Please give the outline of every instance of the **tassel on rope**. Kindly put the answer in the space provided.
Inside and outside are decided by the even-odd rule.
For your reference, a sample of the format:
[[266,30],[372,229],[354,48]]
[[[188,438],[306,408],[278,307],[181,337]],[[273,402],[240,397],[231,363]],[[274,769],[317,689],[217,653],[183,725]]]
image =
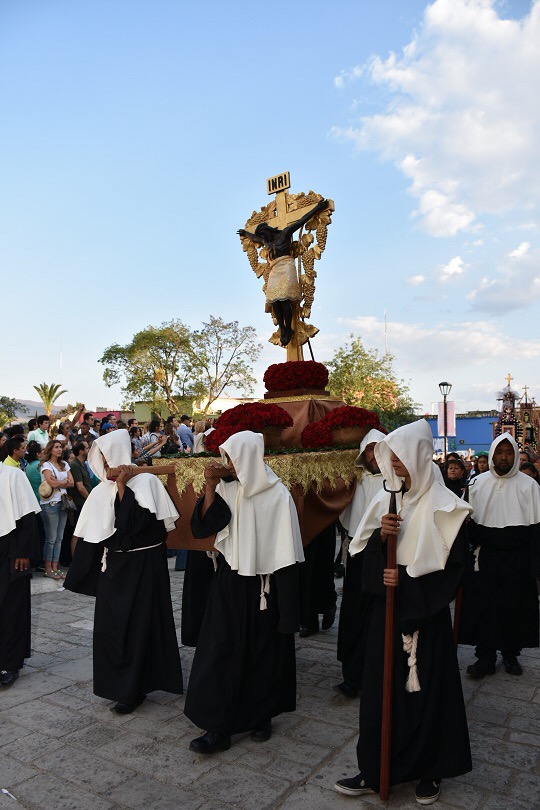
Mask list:
[[214,571],[215,573],[217,570],[217,552],[211,551],[206,551],[206,553],[207,557],[211,559],[213,563]]
[[477,572],[479,571],[479,556],[481,548],[479,545],[475,550],[474,548],[473,554],[475,559],[474,566],[474,571]]
[[267,610],[267,602],[265,594],[269,594],[270,590],[270,574],[264,575],[260,574],[261,585],[260,602],[260,610]]
[[403,649],[408,655],[408,661],[409,673],[405,688],[409,692],[417,692],[421,691],[417,668],[417,660],[416,655],[419,632],[417,629],[412,635],[408,635],[402,634],[403,645]]
[[106,546],[104,546],[104,549],[101,561],[101,572],[105,572],[107,568],[107,552],[108,550]]

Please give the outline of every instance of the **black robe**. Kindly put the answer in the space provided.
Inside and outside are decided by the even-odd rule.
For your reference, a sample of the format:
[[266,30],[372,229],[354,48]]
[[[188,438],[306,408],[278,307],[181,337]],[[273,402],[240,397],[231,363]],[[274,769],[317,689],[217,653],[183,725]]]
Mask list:
[[347,553],[347,560],[343,585],[343,592],[339,618],[337,658],[342,664],[343,679],[346,683],[357,690],[361,688],[363,668],[366,651],[366,633],[373,608],[374,598],[372,594],[366,594],[362,588],[362,576],[364,560],[363,552],[352,556]]
[[[298,564],[278,570],[270,576],[270,592],[266,595],[267,609],[260,611],[260,576],[241,576],[230,568],[222,555],[217,555],[217,566],[199,636],[191,672],[184,710],[187,717],[202,729],[216,733],[231,734],[249,731],[283,712],[296,710],[296,673],[294,633],[299,627],[298,582]],[[208,537],[225,527],[231,519],[229,507],[217,493],[215,500],[204,516],[199,515],[202,499],[197,502],[191,524],[194,537]]]
[[535,577],[540,575],[540,525],[493,528],[480,525],[471,521],[469,525],[470,538],[474,548],[480,547],[478,559],[478,571],[474,571],[474,556],[465,577],[459,638],[460,643],[476,645],[496,650],[517,652],[524,647],[539,647],[539,622],[538,595]]
[[336,551],[336,536],[335,523],[333,523],[311,541],[304,549],[305,561],[301,567],[300,581],[301,585],[301,625],[305,627],[318,627],[319,614],[323,614],[330,610],[336,605],[337,597],[334,581],[334,562]]
[[214,566],[212,560],[205,551],[188,550],[184,576],[182,599],[181,637],[183,646],[196,647],[214,576]]
[[[65,588],[74,592],[96,596],[93,642],[94,693],[101,697],[123,703],[133,703],[149,692],[160,690],[182,695],[182,673],[172,608],[165,542],[167,533],[163,521],[137,503],[133,491],[126,486],[122,500],[115,499],[115,533],[104,542],[92,544],[80,540],[76,546],[74,558],[65,581]],[[101,563],[104,547],[107,547],[106,570],[101,572]],[[156,547],[129,553],[131,549],[143,549],[157,543]]]
[[17,671],[24,665],[24,659],[30,657],[31,635],[31,595],[30,590],[31,570],[23,576],[13,571],[15,558],[39,559],[39,536],[35,513],[29,513],[16,521],[16,526],[14,530],[0,538],[0,671]]
[[[412,579],[404,566],[399,566],[399,583],[396,596],[396,618],[390,783],[396,784],[419,779],[441,779],[467,773],[472,769],[467,723],[455,645],[453,639],[449,604],[453,599],[460,583],[467,555],[466,534],[462,528],[455,541],[444,570]],[[376,597],[367,633],[367,651],[363,673],[360,712],[360,735],[357,747],[359,769],[368,785],[375,788],[379,786],[383,670],[385,623],[385,588],[382,582],[386,548],[381,545],[380,530],[375,530],[364,552],[363,589]],[[417,666],[421,692],[407,692],[404,687],[408,677],[408,656],[403,650],[402,633],[410,634],[418,628]]]

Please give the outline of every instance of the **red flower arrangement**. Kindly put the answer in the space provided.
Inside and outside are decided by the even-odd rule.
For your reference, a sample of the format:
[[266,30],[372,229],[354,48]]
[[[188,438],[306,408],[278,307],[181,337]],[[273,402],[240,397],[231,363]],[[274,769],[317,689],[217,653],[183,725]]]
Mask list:
[[379,428],[380,422],[377,414],[368,410],[362,408],[350,406],[342,406],[329,412],[324,418],[325,423],[332,429],[338,428],[355,427]]
[[323,364],[313,361],[289,361],[285,363],[275,364],[268,367],[263,378],[267,391],[282,391],[303,388],[310,388],[318,390],[323,390],[328,382],[328,370]]
[[309,423],[303,430],[301,434],[301,443],[303,447],[308,447],[312,448],[317,447],[332,447],[333,443],[333,435],[331,429],[325,424],[324,419],[317,422]]
[[293,421],[291,417],[283,408],[271,403],[248,403],[228,410],[219,417],[215,424],[215,431],[209,434],[206,440],[206,451],[211,452],[219,452],[219,446],[232,435],[240,431],[249,430],[260,432],[269,427],[277,427],[284,428],[293,426]]
[[380,428],[379,418],[377,414],[366,409],[349,406],[342,406],[327,413],[321,420],[308,424],[301,433],[301,443],[303,447],[330,447],[334,445],[333,429],[353,427]]

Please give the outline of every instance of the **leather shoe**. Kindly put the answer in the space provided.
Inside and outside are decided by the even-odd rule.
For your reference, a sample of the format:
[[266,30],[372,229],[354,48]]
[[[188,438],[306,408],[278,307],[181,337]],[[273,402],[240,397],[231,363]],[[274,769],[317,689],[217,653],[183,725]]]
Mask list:
[[512,675],[519,676],[523,674],[523,670],[516,657],[511,657],[513,658],[503,659],[503,663],[505,667],[506,672]]
[[330,629],[333,625],[335,620],[336,614],[336,605],[334,605],[326,611],[323,615],[321,627],[322,627],[322,630],[326,630]]
[[336,692],[347,698],[352,699],[356,698],[358,696],[359,690],[345,682],[341,682],[343,683],[338,684],[333,687]]
[[189,745],[189,749],[197,753],[208,755],[213,754],[217,751],[225,751],[229,749],[231,744],[231,739],[230,735],[217,734],[210,732],[206,732],[205,734],[192,740]]
[[136,702],[130,704],[124,703],[116,703],[110,710],[115,713],[123,715],[131,713],[139,706],[144,702],[146,696],[144,696]]
[[19,676],[19,670],[15,670],[13,671],[4,671],[0,672],[0,686],[5,687],[10,687],[15,681]]
[[495,674],[496,668],[494,664],[489,664],[479,659],[473,664],[467,667],[466,673],[470,676],[476,679],[480,679],[487,675],[491,675]]
[[304,638],[310,636],[319,632],[319,627],[317,622],[317,625],[307,626],[301,626],[299,633],[300,638]]
[[268,720],[257,728],[252,731],[250,736],[253,741],[260,742],[265,742],[270,739],[272,732],[272,727],[271,722],[272,721]]

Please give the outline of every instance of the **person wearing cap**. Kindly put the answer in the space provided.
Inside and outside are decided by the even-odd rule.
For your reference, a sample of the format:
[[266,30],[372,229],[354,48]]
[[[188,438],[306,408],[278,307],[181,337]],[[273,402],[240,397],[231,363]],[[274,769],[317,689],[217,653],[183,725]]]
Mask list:
[[519,471],[519,448],[512,435],[506,432],[494,439],[489,452],[489,472],[479,475],[470,489],[470,502],[474,510],[473,519],[469,525],[469,535],[474,551],[474,564],[468,572],[464,585],[459,642],[475,646],[476,662],[467,667],[467,675],[477,679],[496,673],[497,651],[501,651],[504,668],[508,674],[518,676],[523,673],[518,658],[522,649],[539,647],[539,618],[536,579],[540,574],[540,489],[532,478]]
[[339,621],[337,658],[342,664],[343,681],[334,687],[337,692],[348,698],[356,697],[360,688],[365,652],[365,631],[372,604],[372,597],[363,593],[361,584],[364,555],[359,553],[353,558],[348,552],[348,546],[357,529],[365,511],[373,499],[383,487],[383,478],[374,455],[375,444],[385,438],[385,432],[372,428],[363,439],[359,447],[359,453],[354,463],[362,472],[362,477],[357,486],[351,503],[340,516],[340,523],[348,534],[344,542],[346,558],[342,600]]
[[254,742],[265,742],[271,737],[271,718],[296,709],[295,633],[299,625],[298,565],[304,558],[296,508],[289,492],[278,477],[264,462],[264,437],[248,430],[233,435],[220,446],[223,466],[209,465],[205,468],[205,494],[196,504],[191,523],[192,534],[199,539],[215,535],[214,545],[216,570],[198,639],[185,704],[185,716],[206,733],[190,742],[190,750],[200,754],[210,754],[230,748],[232,734],[250,732]]
[[[393,431],[375,446],[375,458],[389,490],[396,492],[397,514],[389,513],[389,493],[382,489],[368,507],[349,547],[352,556],[362,552],[365,556],[362,583],[364,591],[373,595],[375,602],[367,629],[366,659],[361,684],[360,733],[357,745],[358,775],[336,782],[335,789],[346,796],[359,796],[379,789],[381,757],[381,731],[386,609],[386,588],[396,588],[396,602],[394,644],[390,786],[417,780],[415,795],[418,804],[431,804],[439,798],[441,780],[465,774],[472,769],[470,748],[463,695],[449,608],[461,581],[467,558],[468,545],[463,523],[472,510],[470,506],[445,487],[440,471],[432,462],[433,438],[428,422],[422,419]],[[390,534],[397,538],[397,568],[388,568],[386,557],[387,542]]]

